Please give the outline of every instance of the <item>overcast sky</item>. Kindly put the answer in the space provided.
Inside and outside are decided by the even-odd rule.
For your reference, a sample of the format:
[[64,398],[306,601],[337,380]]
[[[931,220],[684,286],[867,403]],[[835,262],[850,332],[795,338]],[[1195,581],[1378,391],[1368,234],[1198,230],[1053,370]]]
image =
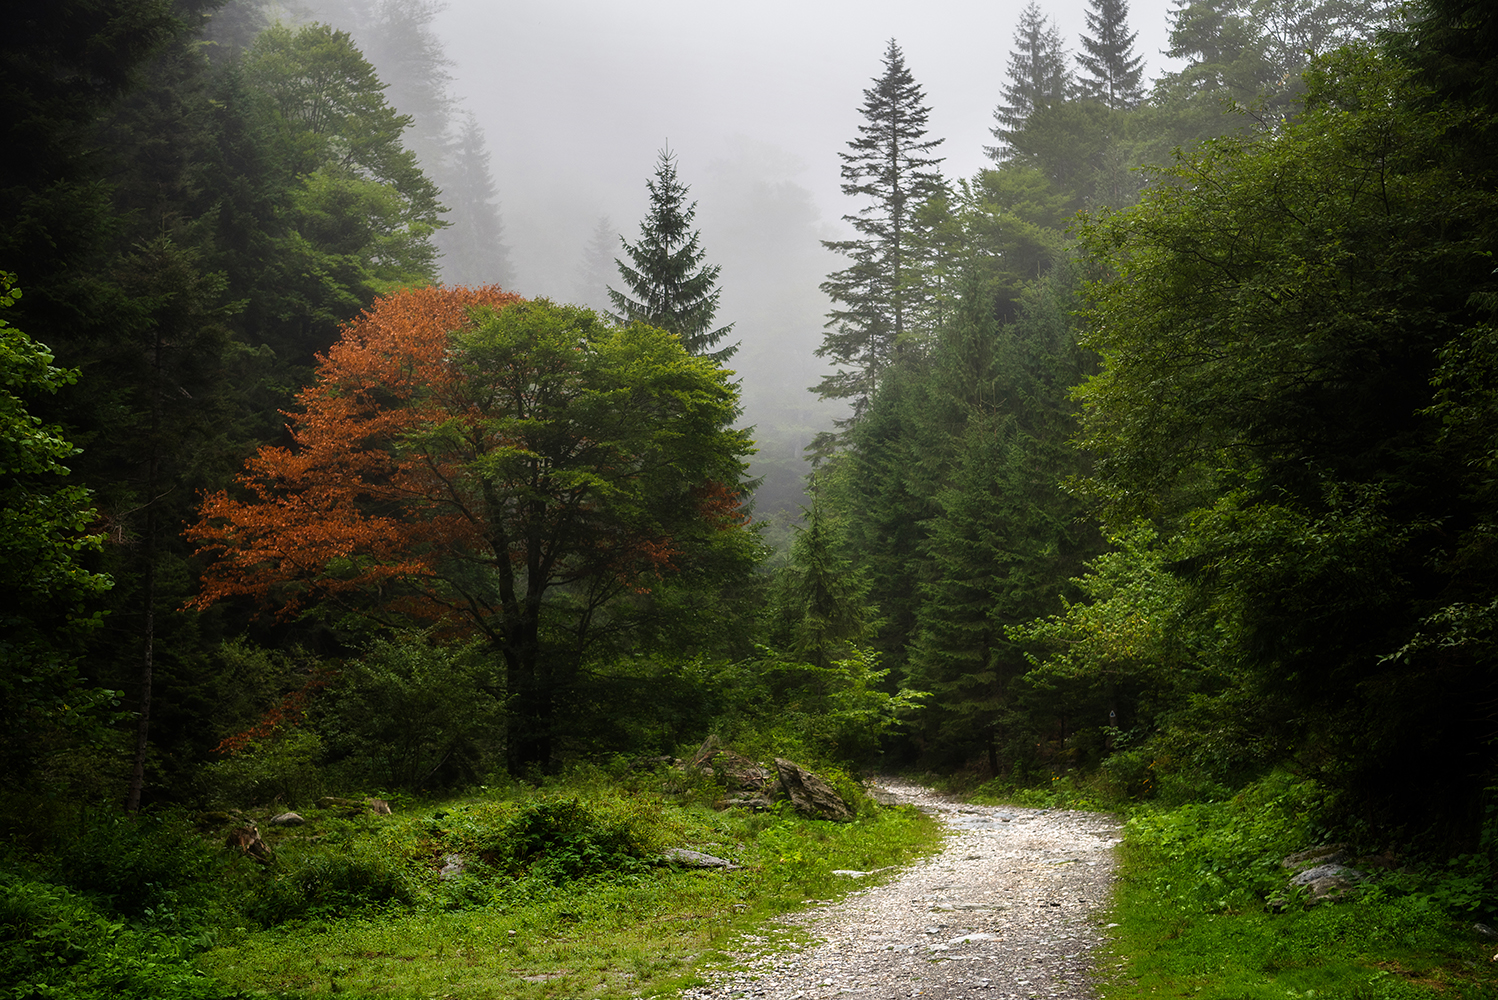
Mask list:
[[[733,322],[745,423],[757,426],[761,508],[792,505],[786,491],[799,491],[802,447],[844,411],[807,391],[827,370],[815,355],[830,305],[818,287],[828,273],[847,264],[818,242],[849,233],[840,217],[860,207],[841,194],[838,154],[857,133],[864,91],[881,72],[887,39],[896,38],[931,110],[929,135],[942,138],[948,178],[968,177],[989,163],[983,155],[1022,2],[847,0],[767,0],[734,4],[694,0],[452,0],[436,25],[453,64],[454,89],[486,131],[519,294],[589,302],[579,278],[583,251],[603,214],[631,241],[648,206],[645,182],[667,142],[678,157],[680,179],[690,186],[708,262],[722,266],[719,322]],[[1149,79],[1162,71],[1169,0],[1148,0],[1134,5],[1130,18]],[[1085,24],[1086,0],[1059,0],[1047,6],[1073,53]]]
[[[707,0],[453,0],[437,25],[454,63],[455,89],[477,113],[489,139],[522,293],[563,294],[565,257],[577,255],[598,215],[606,213],[630,236],[645,208],[644,183],[665,143],[678,153],[682,179],[693,184],[741,138],[786,152],[772,168],[809,190],[829,223],[854,208],[839,193],[838,153],[856,133],[863,90],[879,72],[886,40],[896,38],[931,108],[930,134],[942,138],[948,177],[968,176],[980,169],[1021,3],[953,0],[759,0],[753,3],[714,3]],[[1163,65],[1168,0],[1134,3],[1130,17],[1150,77]],[[1073,51],[1084,25],[1085,0],[1062,0],[1046,5]]]

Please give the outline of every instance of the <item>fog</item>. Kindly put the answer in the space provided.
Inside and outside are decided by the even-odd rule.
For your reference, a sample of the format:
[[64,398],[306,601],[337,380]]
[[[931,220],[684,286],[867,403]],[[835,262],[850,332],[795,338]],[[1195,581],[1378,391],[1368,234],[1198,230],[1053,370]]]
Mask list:
[[[799,448],[840,411],[805,391],[822,373],[815,357],[828,304],[817,285],[842,262],[818,244],[849,232],[841,217],[859,206],[841,194],[838,153],[857,133],[864,90],[881,71],[886,40],[896,38],[931,110],[930,136],[944,137],[945,175],[965,178],[989,163],[984,155],[1021,3],[772,0],[736,5],[669,0],[623,3],[600,0],[452,0],[434,24],[451,59],[454,91],[486,131],[506,229],[516,292],[571,301],[597,301],[582,272],[585,250],[603,215],[630,240],[637,237],[657,153],[667,146],[678,156],[679,176],[691,187],[708,262],[722,265],[720,321],[734,321],[746,422],[758,425],[763,451],[757,471],[771,476],[760,505],[785,506],[774,497],[800,476]],[[1168,0],[1132,4],[1131,22],[1149,79],[1165,68]],[[1073,52],[1085,23],[1085,0],[1041,4],[1058,23]]]

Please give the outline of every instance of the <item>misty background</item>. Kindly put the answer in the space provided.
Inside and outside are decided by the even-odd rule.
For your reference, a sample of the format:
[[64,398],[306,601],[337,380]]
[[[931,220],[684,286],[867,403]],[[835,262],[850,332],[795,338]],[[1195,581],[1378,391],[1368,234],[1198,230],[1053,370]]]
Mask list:
[[[622,287],[613,264],[621,236],[635,241],[648,204],[646,185],[661,150],[669,148],[696,204],[707,265],[721,265],[719,323],[733,322],[745,425],[756,427],[757,516],[771,521],[770,540],[782,542],[802,503],[803,447],[844,412],[840,401],[820,401],[809,389],[827,369],[816,351],[830,304],[818,286],[845,262],[820,244],[853,233],[842,217],[860,206],[841,192],[839,152],[858,134],[864,90],[881,71],[885,44],[897,40],[931,110],[928,135],[942,138],[943,174],[953,181],[992,165],[985,153],[1022,3],[784,2],[711,6],[674,0],[622,4],[605,0],[492,3],[485,0],[433,0],[399,46],[377,30],[378,0],[303,0],[287,16],[324,21],[351,33],[389,86],[390,103],[417,119],[406,141],[426,162],[435,158],[422,139],[435,128],[424,108],[445,90],[447,115],[471,117],[481,133],[503,224],[504,274],[486,276],[521,294],[608,308],[604,284]],[[1170,0],[1152,0],[1129,7],[1147,80],[1179,65],[1165,57]],[[1086,0],[1042,4],[1075,54],[1085,24]],[[450,284],[477,280],[443,269]]]

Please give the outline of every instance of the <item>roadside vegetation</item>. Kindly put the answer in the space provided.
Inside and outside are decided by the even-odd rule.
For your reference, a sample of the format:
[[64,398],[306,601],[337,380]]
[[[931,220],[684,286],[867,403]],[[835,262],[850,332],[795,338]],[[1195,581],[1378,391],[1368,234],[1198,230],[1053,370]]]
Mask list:
[[[271,827],[267,809],[233,814],[170,812],[129,821],[111,811],[60,809],[28,831],[12,830],[0,884],[0,998],[131,998],[162,1000],[321,995],[404,997],[444,995],[503,998],[654,996],[689,983],[730,939],[749,929],[773,935],[770,918],[869,883],[830,873],[898,866],[934,848],[939,838],[934,821],[913,810],[878,807],[846,780],[838,782],[859,813],[848,823],[801,819],[792,810],[714,811],[710,805],[718,786],[665,769],[579,770],[536,786],[520,783],[437,799],[398,796],[391,816],[344,805],[304,809],[300,826]],[[223,828],[257,820],[268,849],[265,859],[225,849]],[[662,859],[670,848],[687,848],[733,862],[733,870],[691,868]]]
[[[978,785],[948,778],[945,787],[977,803],[1113,811],[1125,820],[1113,901],[1098,919],[1107,926],[1108,944],[1096,954],[1097,983],[1103,1000],[1135,1000],[1164,996],[1253,1000],[1313,997],[1323,1000],[1450,1000],[1498,996],[1498,932],[1482,929],[1498,923],[1488,852],[1452,856],[1413,849],[1383,833],[1338,820],[1336,796],[1314,780],[1277,768],[1235,789],[1202,787],[1161,760],[1160,789],[1120,786],[1117,774],[1054,774],[1027,785],[997,780]],[[1340,900],[1315,900],[1307,888],[1292,886],[1287,857],[1330,842],[1341,845],[1350,866],[1366,874],[1368,880]]]

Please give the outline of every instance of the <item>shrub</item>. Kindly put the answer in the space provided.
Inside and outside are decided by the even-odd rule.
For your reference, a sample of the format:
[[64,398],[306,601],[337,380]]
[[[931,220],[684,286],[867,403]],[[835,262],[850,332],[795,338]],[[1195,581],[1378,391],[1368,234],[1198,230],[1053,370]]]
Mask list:
[[393,641],[376,641],[362,658],[347,665],[327,697],[328,707],[320,721],[331,760],[344,782],[410,790],[448,787],[474,782],[496,755],[493,734],[499,731],[502,704],[483,687],[495,670],[474,645],[443,646],[432,643],[425,634],[405,633]]
[[391,841],[360,838],[342,842],[283,846],[255,888],[254,896],[245,906],[245,914],[265,927],[295,919],[335,916],[383,905],[411,905],[419,895],[421,874],[408,850]]
[[217,892],[217,876],[224,864],[223,855],[196,836],[181,816],[143,813],[133,818],[102,808],[80,809],[71,821],[56,828],[46,864],[56,882],[101,898],[115,913],[134,918],[146,918],[157,924],[177,925],[210,902]]
[[227,992],[195,971],[190,960],[191,950],[176,939],[133,931],[122,921],[110,918],[84,898],[58,885],[0,875],[0,999],[9,1000],[42,996],[70,1000],[213,1000]]

